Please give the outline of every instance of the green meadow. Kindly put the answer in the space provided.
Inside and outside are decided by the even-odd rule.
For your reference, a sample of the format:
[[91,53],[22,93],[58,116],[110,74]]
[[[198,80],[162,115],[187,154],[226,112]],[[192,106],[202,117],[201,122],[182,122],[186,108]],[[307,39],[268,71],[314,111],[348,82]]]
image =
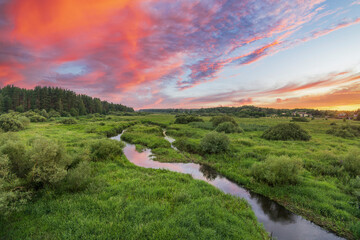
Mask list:
[[[359,138],[346,138],[327,133],[328,129],[345,125],[360,126],[360,122],[354,121],[315,119],[308,122],[295,122],[312,137],[307,141],[289,140],[268,140],[262,137],[266,130],[281,123],[290,123],[290,118],[234,118],[236,127],[229,129],[230,133],[220,133],[215,137],[228,139],[228,144],[210,147],[204,139],[217,130],[211,121],[211,117],[200,117],[201,121],[175,124],[176,115],[164,114],[134,115],[133,116],[91,115],[77,118],[73,124],[67,124],[59,118],[53,121],[29,124],[23,131],[1,133],[0,137],[7,140],[0,143],[0,148],[10,141],[21,144],[30,152],[37,137],[53,140],[63,148],[68,159],[66,180],[33,187],[26,202],[10,209],[8,214],[1,215],[0,231],[3,239],[266,239],[270,238],[255,216],[246,201],[226,194],[204,182],[192,179],[190,175],[176,173],[164,170],[146,169],[136,166],[129,162],[123,154],[110,154],[120,147],[106,138],[116,135],[126,129],[122,139],[136,145],[137,149],[151,148],[155,160],[163,162],[193,162],[208,165],[227,178],[253,191],[274,200],[293,212],[302,216],[321,226],[349,239],[360,239],[359,177],[360,143]],[[281,164],[271,164],[271,159],[283,159],[290,164],[296,163],[290,174],[282,173]],[[86,176],[67,176],[83,162],[87,164]],[[174,150],[162,134],[165,129],[167,135],[175,139],[174,145],[180,150]],[[34,186],[25,178],[19,181],[19,186]],[[279,171],[279,175],[269,174],[269,169],[274,172]],[[230,126],[221,125],[222,130]],[[85,183],[79,187],[78,181]]]

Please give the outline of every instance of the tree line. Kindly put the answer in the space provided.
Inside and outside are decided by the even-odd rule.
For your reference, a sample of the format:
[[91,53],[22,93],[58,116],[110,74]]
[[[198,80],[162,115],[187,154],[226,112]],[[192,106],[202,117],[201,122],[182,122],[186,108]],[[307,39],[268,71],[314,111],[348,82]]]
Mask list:
[[62,115],[83,115],[96,113],[105,114],[112,112],[133,112],[135,109],[119,104],[110,103],[106,101],[102,101],[98,98],[93,98],[89,96],[81,94],[77,94],[72,91],[56,87],[44,87],[38,86],[33,89],[29,89],[19,88],[11,85],[0,88],[0,113],[5,113],[11,110],[19,112],[25,112],[31,110],[41,110],[45,109],[47,111],[54,110],[58,112]]
[[276,115],[277,116],[283,116],[287,117],[292,116],[296,112],[304,112],[315,117],[336,117],[340,113],[345,113],[349,116],[352,116],[357,113],[360,113],[360,109],[356,111],[342,111],[328,110],[306,109],[285,109],[265,108],[248,105],[238,107],[216,107],[212,108],[190,109],[141,109],[140,112],[151,113],[162,113],[181,114],[179,113],[188,114],[195,114],[205,116],[212,116],[220,114],[224,114],[231,115],[242,118],[254,118],[270,116]]

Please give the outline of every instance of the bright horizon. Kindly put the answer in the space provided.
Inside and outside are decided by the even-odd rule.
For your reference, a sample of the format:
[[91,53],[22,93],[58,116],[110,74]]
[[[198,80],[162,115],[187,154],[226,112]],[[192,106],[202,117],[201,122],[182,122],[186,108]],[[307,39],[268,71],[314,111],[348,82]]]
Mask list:
[[249,105],[274,108],[303,108],[346,111],[360,109],[360,0],[337,1],[333,0],[258,0],[254,1],[216,0],[179,1],[159,0],[55,0],[51,1],[33,0],[0,0],[0,87],[11,85],[32,89],[36,85],[61,87],[116,103],[121,103],[136,109],[155,108],[202,108],[222,106],[238,106]]

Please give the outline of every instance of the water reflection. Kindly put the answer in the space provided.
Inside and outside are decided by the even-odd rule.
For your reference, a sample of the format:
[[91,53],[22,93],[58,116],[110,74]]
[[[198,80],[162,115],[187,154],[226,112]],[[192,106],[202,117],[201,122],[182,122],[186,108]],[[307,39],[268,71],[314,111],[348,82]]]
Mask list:
[[[193,178],[203,180],[216,187],[224,192],[244,199],[249,203],[257,218],[264,226],[267,231],[274,237],[279,240],[337,240],[342,239],[312,223],[295,214],[294,214],[275,202],[261,195],[251,192],[222,176],[218,174],[215,170],[208,166],[191,163],[163,163],[152,160],[151,156],[152,154],[150,149],[147,149],[140,153],[136,151],[135,145],[126,143],[124,150],[124,153],[129,161],[135,164],[135,165],[147,168],[165,169],[186,174],[191,174]],[[112,138],[120,141],[121,134]],[[167,137],[167,138],[171,144],[174,140],[173,138]]]
[[209,166],[205,165],[201,165],[199,169],[200,171],[206,179],[206,180],[211,181],[215,179],[218,175],[216,171],[212,168]]
[[294,223],[296,222],[296,215],[289,211],[287,209],[273,201],[269,200],[268,198],[258,194],[251,192],[250,193],[251,198],[256,200],[257,204],[259,204],[264,212],[269,218],[270,220],[278,222],[285,224]]

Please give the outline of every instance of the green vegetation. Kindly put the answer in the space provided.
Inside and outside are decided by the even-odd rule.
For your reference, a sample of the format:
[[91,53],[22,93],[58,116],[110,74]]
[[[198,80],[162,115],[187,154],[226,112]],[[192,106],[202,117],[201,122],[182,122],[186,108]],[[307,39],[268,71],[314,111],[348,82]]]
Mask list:
[[222,122],[224,123],[220,123],[216,128],[217,133],[218,132],[231,133],[239,133],[244,131],[238,127],[238,125],[231,122]]
[[[288,141],[279,140],[275,141],[269,141],[261,137],[267,129],[271,129],[280,124],[288,126],[295,125],[294,123],[289,123],[290,118],[253,118],[249,119],[235,118],[238,125],[244,129],[244,133],[233,133],[225,135],[230,139],[229,151],[223,153],[202,155],[200,147],[201,140],[213,129],[207,129],[191,123],[185,125],[169,124],[167,133],[176,139],[175,146],[181,151],[185,151],[191,155],[190,161],[205,164],[214,168],[217,172],[255,192],[265,195],[283,205],[292,211],[309,219],[350,239],[359,239],[359,223],[360,214],[357,185],[355,184],[356,176],[350,171],[345,168],[345,159],[352,155],[357,156],[353,151],[360,148],[359,142],[355,139],[346,139],[326,134],[330,124],[324,119],[317,119],[304,123],[300,122],[296,124],[308,134],[304,135],[312,137],[307,141],[296,140]],[[304,169],[298,172],[296,180],[279,184],[268,183],[266,179],[257,178],[254,174],[254,169],[257,164],[264,164],[269,157],[273,158],[300,159]],[[211,117],[203,117],[205,126],[210,123]],[[332,120],[337,126],[342,125],[342,119]],[[351,120],[351,125],[360,126],[359,122]],[[164,115],[148,115],[156,117]],[[282,166],[285,170],[288,166]]]
[[298,158],[292,158],[284,155],[282,156],[270,156],[263,162],[259,163],[255,163],[252,167],[252,174],[255,179],[259,180],[271,185],[296,184],[299,180],[299,176],[302,169],[302,161]]
[[211,118],[210,122],[211,121],[214,127],[218,127],[221,123],[229,122],[235,124],[233,125],[237,125],[237,124],[234,118],[230,116],[226,115],[221,115],[223,116],[216,116],[212,118]]
[[341,125],[333,125],[333,127],[325,132],[328,134],[330,134],[338,137],[347,138],[353,138],[360,137],[360,126],[348,124],[345,124]]
[[193,115],[177,115],[176,117],[175,124],[187,124],[191,122],[202,122],[204,121],[200,118]]
[[77,124],[77,121],[75,119],[71,118],[64,118],[66,119],[62,119],[60,122],[60,123],[65,124]]
[[[94,113],[100,113],[105,114],[116,111],[127,112],[133,112],[133,109],[120,104],[114,104],[84,95],[79,95],[72,91],[59,88],[37,86],[32,90],[23,89],[8,85],[0,89],[0,113],[7,112],[11,110],[19,112],[24,112],[32,110],[50,112],[52,112],[52,117],[54,117],[54,111],[63,116],[73,116],[84,115]],[[44,118],[48,118],[48,116],[43,116]]]
[[229,148],[229,143],[230,143],[229,139],[225,134],[221,133],[212,132],[207,134],[206,134],[202,140],[201,141],[200,146],[203,153],[211,154],[218,153],[226,152]]
[[243,200],[225,194],[205,182],[192,179],[189,175],[178,174],[164,170],[145,169],[135,166],[128,161],[122,153],[123,144],[117,141],[107,139],[107,132],[117,133],[127,128],[124,137],[154,148],[154,153],[158,150],[159,156],[172,157],[176,153],[186,161],[185,157],[171,148],[168,142],[163,142],[162,128],[146,124],[134,124],[146,119],[169,125],[171,120],[167,116],[127,117],[117,117],[91,116],[78,118],[78,124],[58,124],[54,122],[32,123],[24,130],[14,133],[0,133],[0,226],[1,238],[10,239],[112,239],[120,237],[126,239],[268,239],[267,233],[258,223],[249,205]]
[[[327,134],[328,128],[344,126],[342,120],[330,120],[336,124],[331,126],[329,121],[317,119],[308,122],[288,123],[292,118],[239,118],[232,116],[201,116],[202,121],[178,124],[174,115],[157,114],[103,115],[78,116],[76,124],[57,124],[63,119],[48,110],[47,122],[32,122],[20,131],[0,134],[0,207],[2,212],[0,230],[6,239],[54,239],[101,238],[108,239],[119,237],[141,239],[267,239],[265,232],[258,224],[248,205],[242,200],[224,194],[204,182],[194,180],[189,176],[161,170],[139,168],[128,162],[122,152],[123,144],[106,138],[120,133],[125,129],[122,139],[137,145],[137,149],[151,148],[156,160],[166,162],[193,162],[205,164],[233,181],[274,200],[296,213],[349,239],[358,239],[360,235],[360,208],[359,143],[358,138],[345,138]],[[41,177],[31,180],[34,159],[45,158],[48,152],[52,157],[46,161],[38,161],[45,165],[44,172],[36,170],[40,177],[46,172],[55,173],[47,178]],[[239,125],[244,132],[232,131],[226,134],[217,132],[217,128],[223,124],[227,127]],[[174,144],[180,151],[174,150],[164,138],[163,131],[165,127],[168,135],[176,139]],[[360,127],[360,122],[348,120],[350,126]]]
[[270,128],[263,133],[262,138],[269,140],[280,140],[284,141],[289,140],[294,140],[309,141],[311,137],[309,134],[298,125],[291,123],[282,123],[277,125]]
[[309,119],[305,117],[293,117],[291,121],[292,122],[309,122]]

